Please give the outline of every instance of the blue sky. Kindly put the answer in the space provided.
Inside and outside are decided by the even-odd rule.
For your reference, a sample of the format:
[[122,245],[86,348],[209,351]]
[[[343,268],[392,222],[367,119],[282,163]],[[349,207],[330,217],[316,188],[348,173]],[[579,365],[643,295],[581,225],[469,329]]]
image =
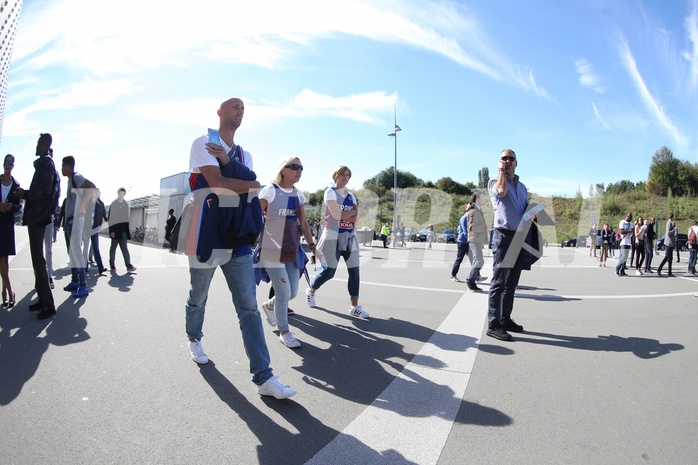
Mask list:
[[14,176],[26,186],[32,177],[35,142],[40,132],[53,133],[56,156],[75,155],[78,170],[104,191],[103,198],[110,201],[119,185],[127,187],[131,198],[159,192],[159,178],[187,170],[191,141],[217,124],[216,110],[221,101],[236,95],[246,102],[246,115],[235,141],[252,153],[261,182],[268,182],[280,157],[298,155],[306,167],[298,188],[311,191],[329,186],[331,171],[339,164],[349,165],[354,175],[349,187],[360,188],[364,180],[393,165],[393,108],[402,129],[398,136],[398,167],[431,182],[447,175],[459,182],[477,182],[478,170],[487,165],[493,173],[501,148],[513,148],[519,157],[518,173],[531,191],[544,195],[574,195],[578,188],[586,197],[590,184],[645,180],[653,153],[665,144],[681,159],[697,162],[698,8],[696,1],[573,0],[406,1],[159,1],[25,0],[15,42],[0,151],[18,156]]

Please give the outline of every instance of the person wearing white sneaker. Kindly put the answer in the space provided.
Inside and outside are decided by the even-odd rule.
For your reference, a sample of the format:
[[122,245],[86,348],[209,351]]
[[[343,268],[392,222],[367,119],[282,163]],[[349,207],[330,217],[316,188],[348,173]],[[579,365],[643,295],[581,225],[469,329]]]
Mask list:
[[192,360],[201,365],[207,364],[209,360],[207,356],[204,351],[200,341],[196,340],[194,341],[188,341],[188,347],[189,347]]
[[273,319],[279,331],[280,341],[289,348],[296,348],[301,345],[289,331],[287,304],[297,295],[299,278],[305,268],[305,253],[300,245],[300,233],[303,234],[309,247],[314,254],[317,249],[306,216],[304,206],[306,199],[303,192],[294,187],[302,176],[303,166],[299,158],[291,156],[281,160],[271,183],[266,185],[259,194],[260,202],[266,218],[259,245],[259,266],[263,267],[269,277],[274,290],[274,296],[263,308],[271,325],[272,323],[272,310],[275,315]]
[[[274,376],[270,363],[270,358],[256,299],[256,289],[251,246],[247,236],[241,235],[231,249],[218,247],[211,251],[212,241],[228,235],[231,229],[220,221],[207,225],[208,229],[196,228],[194,237],[181,237],[182,242],[187,244],[186,251],[189,261],[190,288],[185,307],[185,327],[192,359],[201,365],[208,359],[201,345],[206,304],[211,282],[217,268],[221,269],[231,293],[241,332],[245,352],[249,360],[249,368],[252,382],[257,385],[260,394],[282,399],[292,396],[296,391],[280,383]],[[261,215],[260,206],[252,200],[248,202],[249,192],[258,190],[260,186],[252,169],[252,159],[250,154],[234,143],[234,136],[244,117],[244,103],[240,99],[232,98],[223,102],[217,112],[220,122],[219,130],[213,130],[193,141],[190,154],[190,184],[193,196],[192,215],[200,215],[203,210],[216,217],[220,204],[244,221],[252,222],[244,211]],[[255,224],[247,224],[253,231]]]
[[348,290],[351,304],[350,315],[361,318],[369,318],[368,314],[358,303],[360,282],[359,259],[359,242],[355,234],[355,228],[358,215],[358,205],[355,197],[351,192],[347,191],[346,186],[351,177],[351,171],[347,166],[341,165],[331,174],[336,186],[326,189],[324,199],[324,209],[325,227],[318,243],[318,247],[327,260],[327,267],[315,276],[310,287],[306,291],[306,301],[311,308],[315,306],[315,292],[326,282],[334,277],[340,258],[344,259],[348,272]]
[[260,395],[271,396],[275,397],[277,399],[285,399],[291,397],[297,393],[294,389],[289,386],[282,385],[278,379],[278,377],[272,377],[267,380],[257,388]]

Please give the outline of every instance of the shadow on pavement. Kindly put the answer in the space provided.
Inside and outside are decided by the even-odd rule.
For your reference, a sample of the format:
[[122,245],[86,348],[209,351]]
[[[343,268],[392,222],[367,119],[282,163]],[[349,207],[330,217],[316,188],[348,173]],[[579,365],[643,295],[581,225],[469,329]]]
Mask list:
[[[86,299],[69,299],[59,306],[55,317],[45,320],[37,320],[36,313],[27,310],[35,291],[33,291],[19,301],[13,308],[0,310],[0,380],[0,405],[8,405],[18,396],[26,382],[34,376],[44,354],[50,344],[61,346],[85,341],[91,338],[86,331],[87,320],[80,317],[80,308]],[[45,337],[39,337],[45,331]]]
[[[292,433],[279,425],[253,404],[217,369],[213,361],[199,367],[202,376],[222,401],[232,410],[238,414],[261,443],[257,448],[258,462],[264,464],[269,463],[304,464],[339,434],[336,430],[326,426],[311,414],[301,405],[292,399],[280,400],[269,397],[262,397],[261,400],[271,409],[277,412],[296,428],[299,433]],[[367,459],[365,463],[409,463],[397,451],[376,452],[352,437],[346,437],[351,441],[352,453]],[[392,461],[386,462],[386,457]]]
[[[613,335],[593,337],[579,337],[527,331],[521,335],[516,334],[515,341],[555,346],[573,349],[582,350],[616,352],[629,352],[642,359],[650,359],[669,354],[673,351],[683,350],[685,346],[675,343],[661,343],[657,340],[637,337],[622,337]],[[524,336],[533,336],[546,339],[529,338]]]

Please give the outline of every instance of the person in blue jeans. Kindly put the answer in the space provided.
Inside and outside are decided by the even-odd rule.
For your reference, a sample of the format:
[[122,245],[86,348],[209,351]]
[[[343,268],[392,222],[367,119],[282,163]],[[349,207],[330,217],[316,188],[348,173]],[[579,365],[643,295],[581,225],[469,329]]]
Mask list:
[[[85,257],[83,253],[83,242],[89,241],[90,232],[85,230],[85,218],[91,218],[93,206],[92,200],[94,193],[95,185],[75,170],[75,159],[71,156],[65,156],[62,161],[62,175],[68,178],[65,211],[66,218],[64,231],[69,254],[72,278],[70,283],[64,287],[65,291],[72,292],[74,298],[88,297],[89,293],[86,282],[86,268]],[[88,229],[91,223],[87,225]]]
[[[208,238],[197,229],[194,237],[188,237],[186,252],[189,257],[190,288],[185,307],[185,327],[190,355],[193,361],[201,365],[206,364],[209,360],[201,344],[208,291],[216,269],[220,268],[226,280],[237,315],[246,353],[248,357],[252,382],[258,386],[258,394],[283,399],[296,395],[294,388],[282,384],[273,374],[270,364],[270,357],[263,330],[260,314],[257,308],[256,289],[251,247],[246,243],[234,246],[231,250],[214,250],[204,262],[199,259],[204,257],[197,254],[197,250],[202,250]],[[223,102],[217,112],[220,122],[218,139],[210,142],[209,135],[201,136],[193,142],[190,154],[190,184],[195,201],[194,208],[196,216],[204,210],[205,205],[209,205],[208,215],[223,214],[214,201],[210,205],[204,202],[212,197],[205,193],[215,189],[221,204],[227,204],[228,210],[243,209],[248,204],[239,197],[244,194],[256,196],[261,184],[257,181],[222,176],[222,167],[230,163],[241,165],[241,170],[254,175],[251,155],[235,144],[234,135],[244,116],[244,103],[237,97]]]
[[465,204],[463,207],[464,212],[459,222],[459,227],[457,239],[457,255],[452,267],[449,279],[453,282],[463,283],[457,276],[462,262],[469,250],[467,222],[467,209],[469,208],[469,204]]
[[346,165],[340,165],[334,171],[332,175],[334,186],[327,189],[324,196],[324,210],[325,226],[317,247],[325,258],[327,262],[327,267],[321,270],[313,279],[310,287],[306,289],[306,302],[311,309],[316,307],[316,291],[323,285],[334,277],[341,257],[346,263],[348,275],[347,288],[350,300],[349,315],[361,319],[369,319],[369,314],[359,303],[360,275],[360,266],[359,243],[355,233],[356,223],[358,216],[358,205],[356,197],[345,188],[353,173]]
[[494,209],[494,226],[492,238],[493,273],[488,296],[488,327],[486,335],[504,341],[509,341],[513,338],[509,332],[523,332],[523,326],[516,324],[511,318],[515,293],[524,264],[521,242],[513,240],[524,220],[524,214],[528,206],[528,195],[526,187],[515,173],[517,162],[515,151],[506,148],[500,154],[498,165],[498,177],[489,181],[488,188]]

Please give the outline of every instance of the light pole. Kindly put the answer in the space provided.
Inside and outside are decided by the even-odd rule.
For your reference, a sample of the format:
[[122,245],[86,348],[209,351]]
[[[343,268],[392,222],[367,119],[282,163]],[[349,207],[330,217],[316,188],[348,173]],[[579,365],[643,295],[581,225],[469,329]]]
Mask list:
[[394,177],[393,200],[393,247],[397,246],[396,234],[397,232],[397,134],[401,129],[396,122],[396,110],[394,106],[394,132],[387,135],[394,138]]

